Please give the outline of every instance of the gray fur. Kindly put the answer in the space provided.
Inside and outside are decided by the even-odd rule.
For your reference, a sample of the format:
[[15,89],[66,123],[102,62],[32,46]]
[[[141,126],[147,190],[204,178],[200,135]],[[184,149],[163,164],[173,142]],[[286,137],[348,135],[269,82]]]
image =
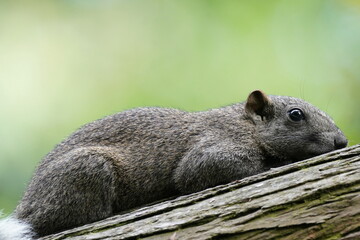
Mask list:
[[[208,111],[191,113],[174,109],[154,108],[138,108],[115,114],[88,124],[79,129],[61,143],[42,160],[15,212],[17,218],[30,224],[38,236],[42,236],[105,218],[124,210],[169,197],[201,190],[209,187],[239,179],[265,171],[272,167],[283,165],[334,150],[346,146],[348,140],[327,115],[315,107],[297,98],[278,96],[267,96],[260,91],[253,91],[246,102]],[[289,119],[288,111],[293,108],[302,109],[307,118],[301,122],[293,122]]]

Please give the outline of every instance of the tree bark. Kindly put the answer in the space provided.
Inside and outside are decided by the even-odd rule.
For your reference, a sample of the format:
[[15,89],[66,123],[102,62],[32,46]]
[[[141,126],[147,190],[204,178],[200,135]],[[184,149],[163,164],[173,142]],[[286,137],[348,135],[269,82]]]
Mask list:
[[204,239],[236,239],[257,240],[280,239],[295,240],[332,239],[351,240],[360,239],[360,144],[351,147],[292,164],[273,169],[267,172],[240,180],[232,183],[211,188],[200,192],[155,204],[141,208],[94,223],[42,238],[46,240],[131,239],[163,240]]

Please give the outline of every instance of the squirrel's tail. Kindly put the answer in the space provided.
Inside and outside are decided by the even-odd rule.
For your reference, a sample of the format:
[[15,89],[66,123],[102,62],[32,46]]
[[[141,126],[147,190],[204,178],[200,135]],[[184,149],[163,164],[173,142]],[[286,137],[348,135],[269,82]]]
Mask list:
[[[29,224],[17,219],[12,216],[10,216],[3,219],[0,219],[0,240],[32,240],[35,234],[32,230],[31,226]],[[1,211],[0,214],[1,216]]]

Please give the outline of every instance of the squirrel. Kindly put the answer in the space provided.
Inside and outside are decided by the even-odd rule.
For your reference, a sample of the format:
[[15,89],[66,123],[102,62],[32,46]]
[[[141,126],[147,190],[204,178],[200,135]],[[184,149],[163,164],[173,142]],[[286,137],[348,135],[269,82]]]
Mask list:
[[[40,163],[22,199],[12,215],[0,222],[0,239],[30,239],[47,235],[109,217],[119,212],[170,197],[191,193],[260,173],[275,167],[306,159],[347,146],[347,139],[329,116],[314,106],[298,98],[283,96],[267,95],[259,90],[252,91],[246,101],[220,108],[197,112],[187,112],[175,109],[150,107],[127,110],[90,123],[83,126],[54,148]],[[18,235],[9,233],[9,225],[18,227]]]

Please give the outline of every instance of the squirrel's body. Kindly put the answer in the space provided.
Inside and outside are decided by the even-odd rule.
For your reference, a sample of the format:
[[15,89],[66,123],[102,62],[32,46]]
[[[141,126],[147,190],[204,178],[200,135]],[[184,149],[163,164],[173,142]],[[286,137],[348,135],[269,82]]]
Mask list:
[[260,91],[253,91],[246,102],[208,111],[191,113],[174,109],[154,108],[139,108],[112,115],[88,124],[78,130],[57,146],[41,162],[22,200],[14,213],[14,217],[31,225],[38,237],[105,218],[127,209],[172,196],[198,191],[209,187],[239,179],[265,171],[272,167],[297,161],[346,146],[347,140],[331,119],[327,115],[308,103],[296,98],[275,96],[267,96]]

